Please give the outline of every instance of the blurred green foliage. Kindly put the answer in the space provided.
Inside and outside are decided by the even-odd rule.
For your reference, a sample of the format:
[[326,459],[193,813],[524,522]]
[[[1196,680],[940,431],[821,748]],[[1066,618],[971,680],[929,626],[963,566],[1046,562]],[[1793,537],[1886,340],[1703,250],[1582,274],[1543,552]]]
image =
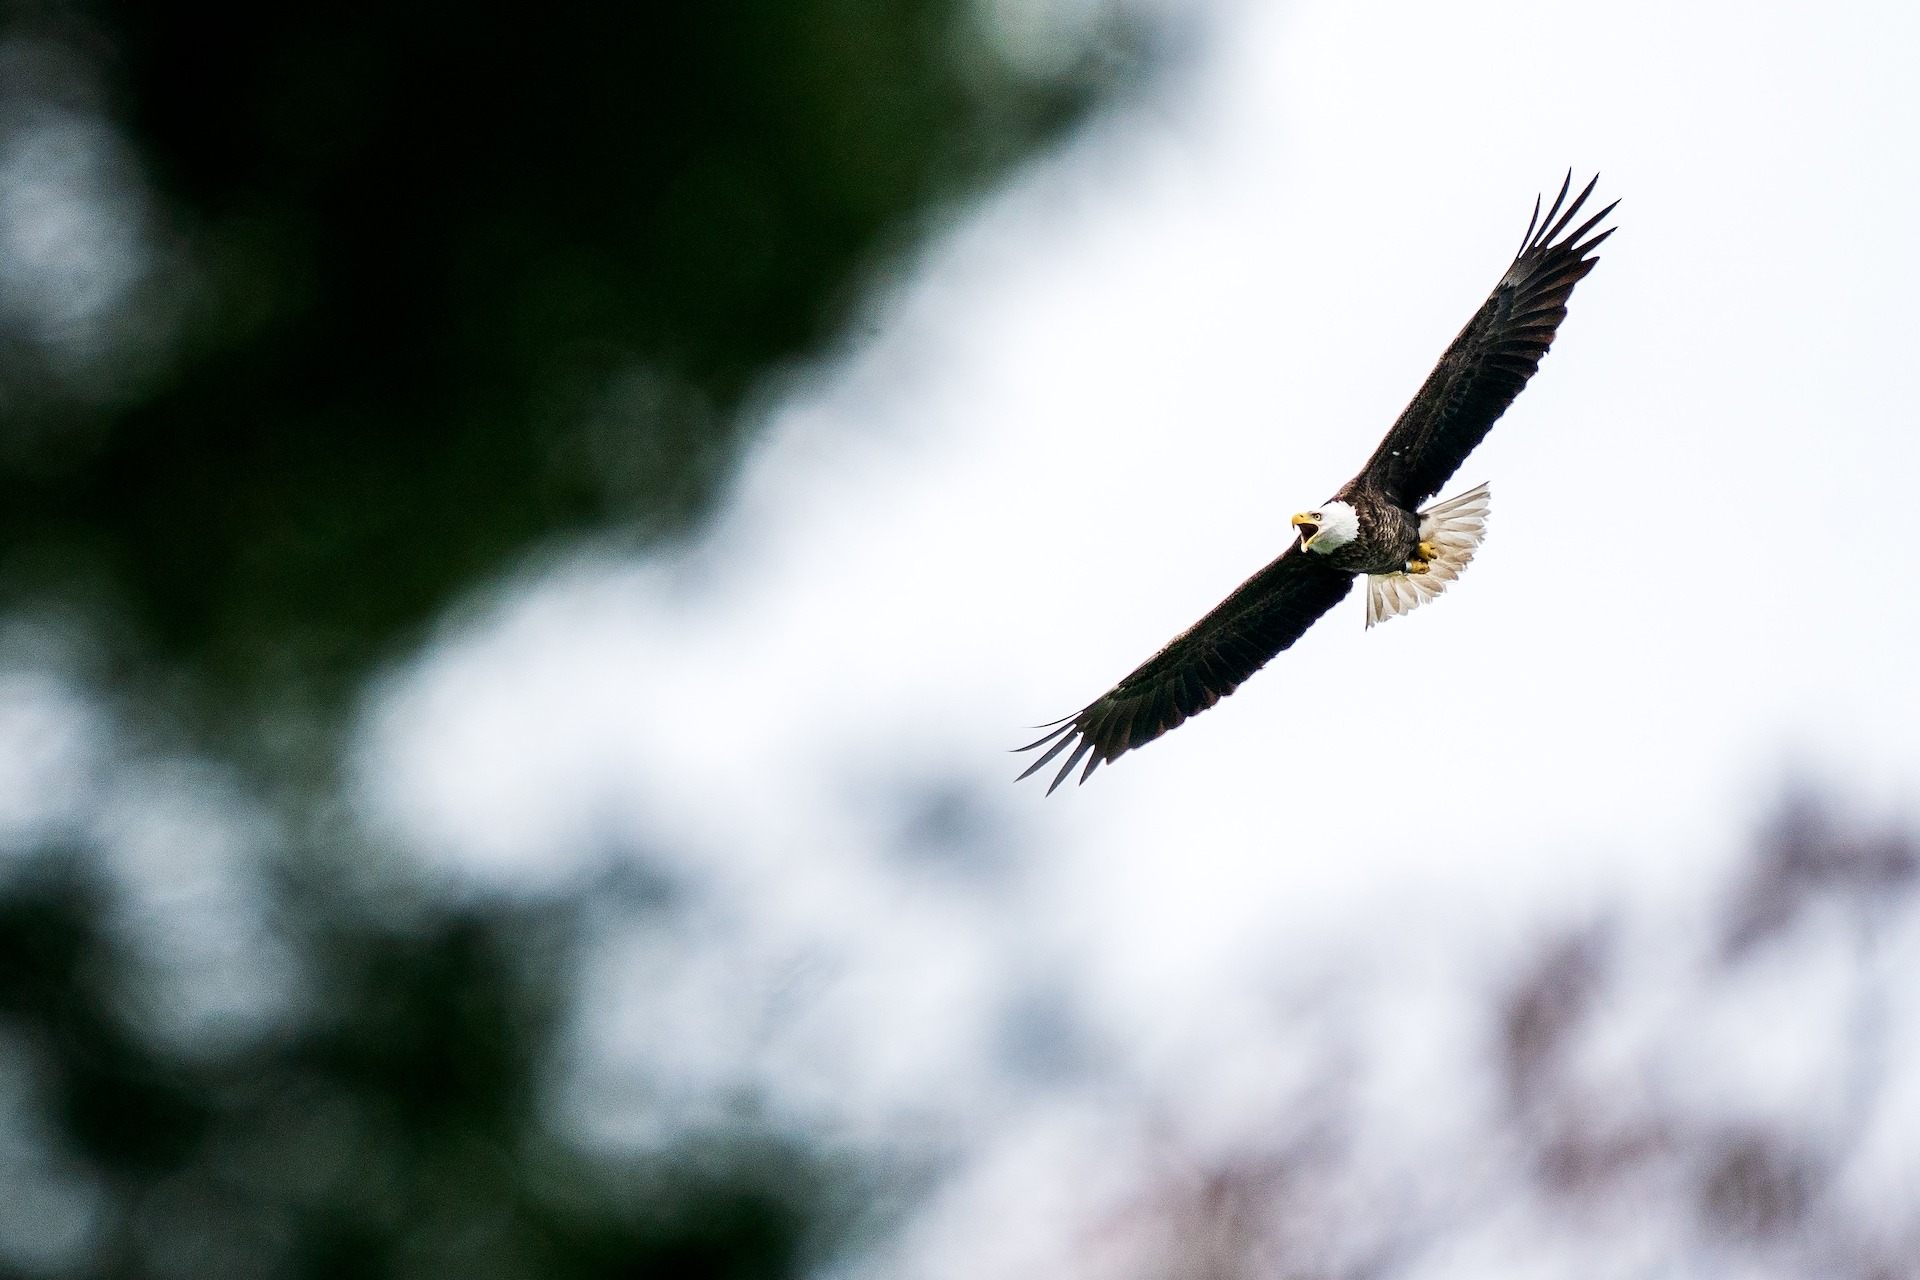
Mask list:
[[582,904],[433,906],[384,924],[333,895],[291,895],[293,960],[302,971],[302,998],[283,1020],[244,1039],[186,1051],[154,1035],[131,998],[154,978],[112,931],[121,906],[79,850],[51,850],[15,870],[0,897],[0,1030],[27,1064],[35,1108],[58,1139],[51,1145],[102,1198],[87,1275],[241,1277],[679,1277],[750,1278],[789,1275],[818,1231],[830,1171],[772,1139],[752,1150],[685,1152],[644,1166],[590,1158],[549,1134],[541,1107]]
[[[0,1200],[18,1204],[49,1176],[90,1226],[44,1257],[0,1246],[0,1277],[767,1277],[792,1274],[822,1247],[846,1173],[770,1130],[626,1161],[587,1154],[557,1135],[547,1106],[575,980],[585,898],[529,906],[404,894],[404,910],[355,896],[351,823],[329,822],[342,719],[375,664],[405,653],[450,603],[546,548],[591,534],[639,549],[690,528],[713,502],[754,423],[741,407],[784,368],[831,349],[869,288],[953,208],[1083,113],[1127,63],[1099,54],[1041,76],[1010,65],[967,0],[550,1],[537,5],[207,0],[0,0],[0,181],[58,183],[89,173],[96,207],[39,203],[39,251],[74,244],[59,220],[122,220],[146,249],[135,285],[69,359],[5,295],[16,262],[0,268],[0,620],[40,619],[93,655],[89,686],[142,741],[227,756],[280,811],[271,947],[287,955],[292,987],[272,1018],[214,1039],[162,1033],[141,1010],[166,977],[141,949],[93,836],[0,867],[0,1109],[23,1121],[35,1158],[0,1166]],[[305,746],[264,751],[285,721]]]
[[551,539],[619,529],[645,542],[682,528],[709,504],[739,449],[742,397],[772,369],[821,350],[845,322],[872,272],[903,252],[948,202],[993,176],[1085,106],[1096,79],[1028,80],[997,58],[972,7],[957,0],[750,0],[526,5],[103,0],[85,8],[16,3],[11,30],[91,51],[109,68],[109,108],[160,196],[162,237],[176,255],[150,278],[147,305],[175,327],[159,366],[116,395],[11,397],[8,443],[0,458],[0,606],[75,601],[110,611],[137,664],[150,656],[213,686],[199,709],[215,714],[296,688],[331,708],[371,663],[408,641],[455,595]]

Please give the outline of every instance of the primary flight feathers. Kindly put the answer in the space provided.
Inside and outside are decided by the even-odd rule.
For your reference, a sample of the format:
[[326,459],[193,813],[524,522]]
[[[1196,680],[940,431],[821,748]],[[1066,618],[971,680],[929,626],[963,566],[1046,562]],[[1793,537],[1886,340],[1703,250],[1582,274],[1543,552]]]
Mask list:
[[1050,795],[1084,759],[1081,783],[1100,765],[1158,737],[1228,695],[1347,595],[1358,575],[1370,577],[1369,625],[1431,599],[1462,569],[1479,541],[1487,506],[1485,486],[1422,512],[1416,509],[1441,489],[1524,387],[1552,343],[1573,288],[1599,261],[1590,255],[1613,231],[1592,232],[1618,202],[1571,226],[1599,180],[1597,176],[1568,204],[1571,173],[1543,217],[1538,199],[1519,252],[1484,304],[1467,323],[1358,475],[1322,506],[1292,517],[1301,535],[1279,557],[1236,589],[1227,599],[1100,698],[1019,751],[1047,748],[1019,777],[1025,778],[1068,752],[1048,791]]

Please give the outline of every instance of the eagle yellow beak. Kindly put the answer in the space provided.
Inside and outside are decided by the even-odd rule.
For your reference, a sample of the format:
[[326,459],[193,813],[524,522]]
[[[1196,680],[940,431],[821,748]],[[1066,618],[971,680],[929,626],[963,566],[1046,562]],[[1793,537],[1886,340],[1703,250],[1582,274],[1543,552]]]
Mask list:
[[1293,515],[1290,523],[1301,530],[1301,538],[1303,546],[1314,538],[1319,530],[1319,524],[1304,513]]

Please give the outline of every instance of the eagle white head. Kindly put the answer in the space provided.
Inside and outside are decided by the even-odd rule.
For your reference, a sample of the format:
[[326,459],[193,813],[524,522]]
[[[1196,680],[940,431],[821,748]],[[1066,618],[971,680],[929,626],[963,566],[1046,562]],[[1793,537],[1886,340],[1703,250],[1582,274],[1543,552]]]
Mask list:
[[1300,530],[1303,549],[1324,554],[1351,543],[1358,535],[1358,518],[1354,507],[1346,502],[1337,500],[1326,503],[1321,507],[1294,515],[1290,523]]

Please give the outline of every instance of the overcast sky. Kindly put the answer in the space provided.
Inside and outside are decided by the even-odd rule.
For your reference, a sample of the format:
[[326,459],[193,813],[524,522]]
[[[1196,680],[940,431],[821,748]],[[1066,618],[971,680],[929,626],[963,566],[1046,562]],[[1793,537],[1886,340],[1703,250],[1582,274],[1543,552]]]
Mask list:
[[1364,634],[1358,593],[1231,700],[1071,795],[1007,788],[1007,801],[1066,843],[1101,847],[1117,910],[1209,921],[1225,900],[1264,917],[1272,897],[1373,892],[1384,875],[1510,875],[1668,853],[1739,818],[1785,768],[1826,771],[1873,796],[1899,796],[1920,771],[1909,479],[1920,459],[1908,382],[1915,336],[1916,21],[1903,6],[1249,5],[1217,14],[1198,67],[1148,104],[1084,138],[965,221],[878,311],[872,340],[783,403],[721,526],[681,564],[590,566],[511,599],[409,676],[402,768],[422,799],[411,819],[449,843],[547,862],[581,822],[642,802],[698,829],[799,802],[838,772],[915,752],[993,778],[1027,726],[1083,705],[1286,545],[1288,515],[1325,498],[1354,471],[1511,256],[1537,189],[1598,169],[1619,225],[1535,381],[1454,483],[1493,483],[1492,533],[1468,577],[1432,607]]
[[[1208,9],[1192,62],[961,217],[883,299],[853,349],[772,397],[769,427],[717,525],[683,553],[643,564],[585,555],[484,602],[386,687],[367,715],[369,803],[439,865],[493,884],[552,885],[631,845],[675,875],[711,883],[757,960],[722,954],[683,1003],[698,1011],[817,944],[838,948],[836,1032],[783,1050],[788,1075],[810,1062],[820,1094],[858,1093],[888,1115],[968,1087],[966,1043],[1008,965],[1070,984],[1114,1045],[1229,1036],[1237,976],[1396,931],[1467,951],[1616,895],[1683,904],[1717,880],[1787,777],[1823,780],[1871,811],[1908,816],[1920,773],[1915,396],[1920,10],[1901,4],[1307,3]],[[1287,545],[1289,515],[1328,498],[1357,468],[1509,261],[1531,209],[1569,168],[1619,205],[1617,226],[1536,378],[1447,490],[1492,482],[1490,536],[1470,570],[1441,600],[1366,633],[1360,592],[1218,708],[1050,800],[1005,751],[1096,696]],[[884,859],[901,819],[885,796],[953,787],[1013,860],[967,888],[903,885]],[[691,966],[660,943],[611,967]],[[763,1032],[710,1032],[715,1063]]]

